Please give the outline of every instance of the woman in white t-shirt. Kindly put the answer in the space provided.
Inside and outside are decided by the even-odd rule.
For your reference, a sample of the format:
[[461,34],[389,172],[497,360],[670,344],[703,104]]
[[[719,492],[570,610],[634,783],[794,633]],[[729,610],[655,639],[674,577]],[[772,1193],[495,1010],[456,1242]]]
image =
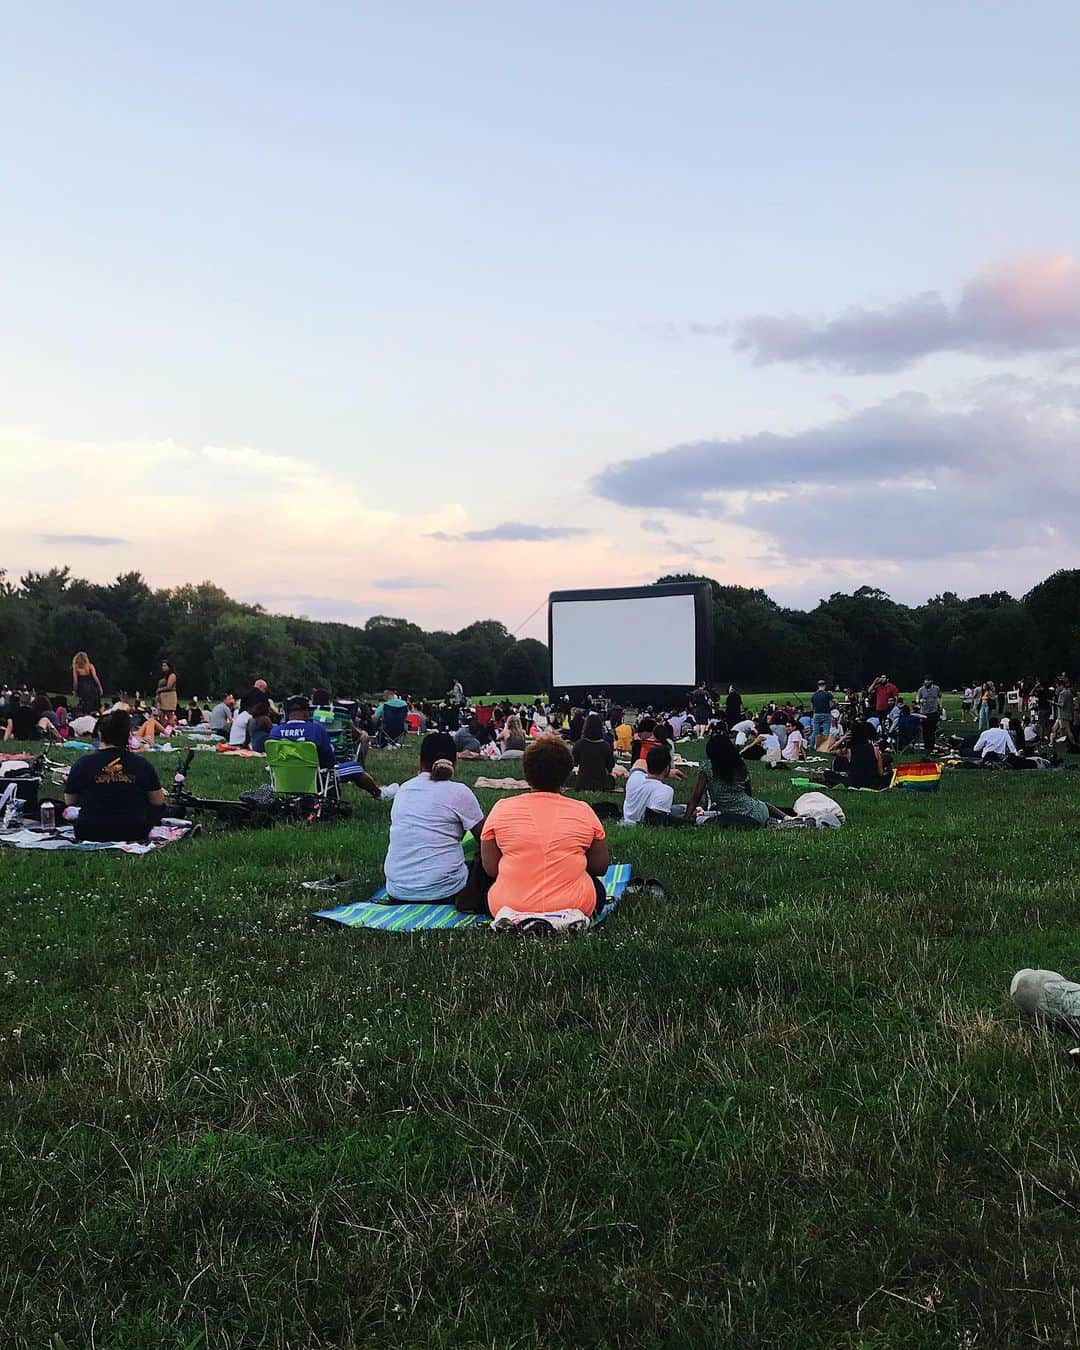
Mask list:
[[805,750],[804,736],[797,724],[789,724],[787,738],[781,753],[784,761],[797,761],[804,758]]
[[231,746],[246,747],[249,740],[249,725],[252,720],[252,714],[250,710],[243,710],[235,715],[231,724],[228,744]]
[[387,892],[393,900],[415,903],[445,903],[457,901],[470,884],[470,872],[461,847],[465,834],[471,830],[478,837],[484,814],[473,792],[466,785],[452,781],[458,755],[452,737],[438,732],[427,735],[420,746],[420,773],[399,787],[391,808],[390,840],[384,866]]

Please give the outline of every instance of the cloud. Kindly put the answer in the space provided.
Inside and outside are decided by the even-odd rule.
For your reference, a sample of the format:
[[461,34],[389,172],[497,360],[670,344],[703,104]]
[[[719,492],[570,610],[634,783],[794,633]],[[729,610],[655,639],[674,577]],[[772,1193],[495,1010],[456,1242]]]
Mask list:
[[446,589],[446,584],[441,582],[429,581],[407,576],[373,580],[370,584],[377,589],[385,591],[407,591],[431,589]]
[[640,521],[640,528],[644,531],[667,536],[670,532],[667,526],[659,521],[648,519]]
[[1061,565],[1060,550],[1080,546],[1080,484],[1070,471],[1080,448],[1080,388],[1043,384],[1013,378],[977,385],[960,406],[945,406],[920,395],[903,394],[823,425],[784,435],[762,433],[738,439],[695,442],[612,465],[592,482],[597,495],[626,506],[652,505],[738,527],[756,536],[758,554],[763,542],[790,567],[836,562],[938,559],[1031,549],[1046,556],[1047,568]]
[[445,542],[487,542],[492,541],[515,542],[543,542],[583,536],[591,533],[587,528],[567,526],[546,526],[516,522],[504,522],[496,526],[486,529],[465,531],[460,533],[449,533],[441,530],[432,533],[427,537]]
[[67,533],[39,533],[34,536],[37,540],[52,546],[103,548],[114,547],[126,545],[129,541],[119,537],[91,534]]
[[703,334],[732,333],[734,350],[747,353],[756,364],[793,363],[857,373],[897,371],[932,353],[951,351],[995,358],[1080,348],[1080,265],[1070,253],[1021,257],[979,274],[965,285],[957,301],[950,305],[937,291],[927,291],[882,308],[852,308],[833,318],[816,319],[801,315],[756,315],[729,324],[693,324],[690,331]]

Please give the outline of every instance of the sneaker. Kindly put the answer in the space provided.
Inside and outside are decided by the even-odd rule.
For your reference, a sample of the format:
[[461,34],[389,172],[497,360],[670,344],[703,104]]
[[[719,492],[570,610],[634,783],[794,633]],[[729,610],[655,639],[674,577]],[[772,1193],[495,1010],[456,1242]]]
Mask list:
[[345,879],[336,873],[319,880],[301,882],[302,888],[317,892],[332,892],[350,889],[359,882],[359,878]]

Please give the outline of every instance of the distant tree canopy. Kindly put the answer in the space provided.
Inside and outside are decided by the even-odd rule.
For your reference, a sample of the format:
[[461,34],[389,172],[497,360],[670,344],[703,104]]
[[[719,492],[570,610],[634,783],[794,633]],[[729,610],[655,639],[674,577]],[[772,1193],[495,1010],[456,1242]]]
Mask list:
[[[534,639],[516,640],[498,620],[479,620],[456,632],[427,632],[407,620],[381,614],[359,626],[269,614],[259,606],[238,602],[210,581],[153,591],[138,572],[125,573],[105,586],[79,579],[65,566],[27,574],[14,584],[0,569],[0,679],[60,691],[69,688],[71,655],[82,649],[92,656],[108,691],[152,688],[161,659],[168,658],[178,671],[181,695],[200,698],[243,689],[261,675],[279,692],[322,685],[340,693],[375,694],[388,684],[423,697],[439,697],[457,677],[469,694],[542,692],[548,684],[548,648]],[[708,580],[712,591],[716,682],[733,682],[747,690],[807,689],[821,676],[838,686],[858,686],[884,671],[908,689],[929,673],[947,688],[986,678],[1009,682],[1025,674],[1080,673],[1080,570],[1061,570],[1018,599],[1001,591],[963,599],[949,591],[909,608],[872,586],[830,595],[809,612],[781,607],[764,592],[687,574],[661,577],[658,583]]]
[[182,697],[206,697],[244,689],[261,676],[279,693],[324,686],[337,693],[376,694],[388,684],[423,697],[441,697],[456,676],[472,696],[502,691],[504,678],[513,677],[513,693],[540,692],[548,685],[547,647],[529,638],[518,642],[499,621],[476,621],[460,631],[428,633],[405,619],[379,615],[362,626],[268,614],[260,606],[240,603],[210,581],[153,591],[138,572],[128,573],[103,586],[74,577],[66,566],[43,573],[29,573],[13,584],[0,569],[0,679],[61,692],[70,688],[72,655],[82,649],[90,654],[108,691],[146,691],[154,686],[161,660],[168,659],[177,670]]
[[1003,591],[963,599],[948,591],[914,608],[899,603],[877,588],[863,586],[851,594],[834,593],[810,611],[781,608],[762,591],[722,585],[714,579],[691,574],[665,575],[656,584],[707,580],[713,590],[714,672],[717,683],[733,682],[748,690],[808,689],[821,677],[839,687],[861,686],[878,674],[887,673],[903,688],[913,688],[929,673],[944,687],[959,687],[974,680],[1013,681],[1023,675],[1039,674],[1045,678],[1062,670],[1080,673],[1080,570],[1058,571],[1019,600]]

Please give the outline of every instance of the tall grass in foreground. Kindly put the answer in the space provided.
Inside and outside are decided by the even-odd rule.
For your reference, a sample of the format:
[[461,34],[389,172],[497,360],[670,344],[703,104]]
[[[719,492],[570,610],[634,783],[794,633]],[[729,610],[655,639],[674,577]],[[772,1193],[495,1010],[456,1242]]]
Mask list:
[[[1060,1345],[1076,1343],[1077,1084],[1062,1055],[1067,1040],[1020,1022],[1005,996],[1012,971],[1027,963],[1080,972],[1077,893],[1079,774],[949,774],[938,796],[843,794],[847,828],[819,835],[610,830],[613,855],[666,883],[667,901],[629,899],[607,927],[576,941],[519,944],[481,932],[396,936],[320,927],[299,881],[335,870],[379,884],[388,808],[359,798],[353,821],[334,827],[206,836],[148,858],[0,853],[5,921],[0,959],[0,1322],[5,1346],[97,1347],[751,1345],[878,1347]],[[260,763],[198,755],[193,788],[232,793],[261,779]],[[755,771],[761,795],[790,804],[789,774]],[[372,756],[380,782],[412,772],[411,754]]]

